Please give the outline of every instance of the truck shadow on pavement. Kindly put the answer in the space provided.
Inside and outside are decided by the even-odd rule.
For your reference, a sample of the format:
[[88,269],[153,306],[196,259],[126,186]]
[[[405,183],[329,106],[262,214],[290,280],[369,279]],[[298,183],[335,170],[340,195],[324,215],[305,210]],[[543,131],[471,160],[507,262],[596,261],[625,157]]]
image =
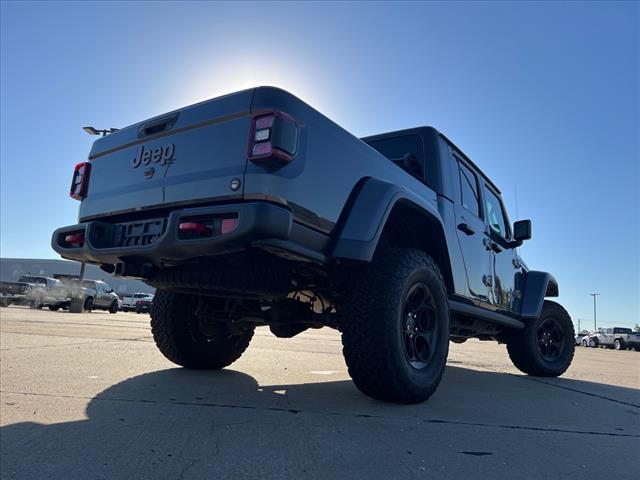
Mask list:
[[[311,436],[316,443],[330,442],[334,449],[360,448],[354,442],[363,442],[363,435],[384,436],[386,431],[399,428],[427,435],[445,427],[483,429],[495,436],[507,431],[552,432],[599,435],[637,441],[640,396],[637,390],[566,379],[544,379],[465,369],[449,366],[439,390],[427,403],[416,405],[394,405],[374,401],[360,394],[349,380],[299,384],[261,385],[251,376],[229,369],[216,372],[194,371],[174,368],[136,376],[108,388],[93,398],[70,395],[45,395],[42,402],[37,395],[25,395],[25,408],[44,408],[57,402],[56,409],[75,408],[73,402],[89,401],[86,410],[87,419],[48,425],[26,422],[0,428],[3,478],[176,478],[198,463],[199,473],[230,478],[239,476],[238,454],[246,462],[261,461],[260,471],[266,477],[277,474],[294,477],[302,472],[300,464],[275,465],[276,459],[309,455],[304,451]],[[338,435],[349,430],[353,435]]]

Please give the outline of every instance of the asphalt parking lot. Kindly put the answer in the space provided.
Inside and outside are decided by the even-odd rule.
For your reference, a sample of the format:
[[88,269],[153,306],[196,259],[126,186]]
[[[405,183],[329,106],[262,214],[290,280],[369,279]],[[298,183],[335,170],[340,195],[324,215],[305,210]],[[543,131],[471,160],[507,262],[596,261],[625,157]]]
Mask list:
[[74,314],[13,307],[0,309],[1,339],[0,472],[3,479],[132,479],[268,478],[317,479],[340,478],[637,478],[640,463],[640,352],[577,348],[574,364],[564,377],[555,380],[522,376],[511,366],[503,345],[474,341],[452,346],[447,370],[440,388],[430,401],[422,405],[400,406],[376,402],[360,394],[350,382],[342,357],[339,334],[326,329],[309,331],[291,340],[277,339],[265,329],[259,329],[247,353],[231,367],[219,372],[186,371],[169,363],[157,351],[150,335],[147,315],[98,313]]

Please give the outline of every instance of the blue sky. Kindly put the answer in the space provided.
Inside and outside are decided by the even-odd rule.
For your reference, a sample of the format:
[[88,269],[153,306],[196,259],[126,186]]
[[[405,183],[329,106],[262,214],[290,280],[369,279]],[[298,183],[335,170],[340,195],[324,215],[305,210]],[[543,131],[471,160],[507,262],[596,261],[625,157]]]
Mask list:
[[532,218],[535,237],[520,250],[530,268],[554,272],[560,283],[561,300],[574,319],[583,318],[592,326],[592,291],[599,292],[599,325],[640,323],[640,6],[635,2],[550,3],[337,3],[333,4],[257,3],[54,3],[2,2],[1,11],[0,252],[3,257],[56,258],[48,243],[54,228],[75,222],[78,204],[67,196],[73,165],[86,157],[93,139],[80,130],[86,123],[100,127],[122,126],[216,95],[265,83],[289,89],[358,136],[425,124],[436,126],[459,145],[501,187],[512,219],[516,218],[514,193],[517,187],[519,218]]

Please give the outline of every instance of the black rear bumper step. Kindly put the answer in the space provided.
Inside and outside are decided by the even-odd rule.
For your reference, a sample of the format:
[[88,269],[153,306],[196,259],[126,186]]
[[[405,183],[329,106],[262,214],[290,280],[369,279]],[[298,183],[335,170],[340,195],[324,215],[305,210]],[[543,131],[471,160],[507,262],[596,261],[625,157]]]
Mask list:
[[[293,223],[291,210],[265,202],[249,202],[243,203],[173,210],[166,219],[154,219],[145,221],[114,224],[97,220],[57,229],[52,235],[52,249],[65,258],[89,263],[115,265],[121,263],[147,264],[156,266],[178,264],[195,258],[219,255],[249,246],[254,242],[268,239],[289,240]],[[236,228],[228,233],[200,238],[180,238],[179,224],[185,219],[226,216],[233,215],[238,219]],[[71,234],[84,234],[84,244],[77,246],[69,246],[64,239]]]

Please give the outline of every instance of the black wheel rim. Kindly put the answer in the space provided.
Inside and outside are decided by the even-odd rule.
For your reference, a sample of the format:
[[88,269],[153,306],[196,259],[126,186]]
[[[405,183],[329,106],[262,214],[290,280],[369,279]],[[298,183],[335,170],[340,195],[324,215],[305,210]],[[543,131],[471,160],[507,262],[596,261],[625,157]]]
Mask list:
[[402,342],[404,355],[409,364],[416,369],[423,369],[429,364],[434,352],[438,327],[436,306],[430,291],[424,283],[416,283],[408,290],[405,298],[401,320]]
[[537,333],[537,346],[539,351],[543,358],[551,361],[557,359],[562,353],[564,349],[564,333],[558,321],[552,317],[544,320],[538,328]]

